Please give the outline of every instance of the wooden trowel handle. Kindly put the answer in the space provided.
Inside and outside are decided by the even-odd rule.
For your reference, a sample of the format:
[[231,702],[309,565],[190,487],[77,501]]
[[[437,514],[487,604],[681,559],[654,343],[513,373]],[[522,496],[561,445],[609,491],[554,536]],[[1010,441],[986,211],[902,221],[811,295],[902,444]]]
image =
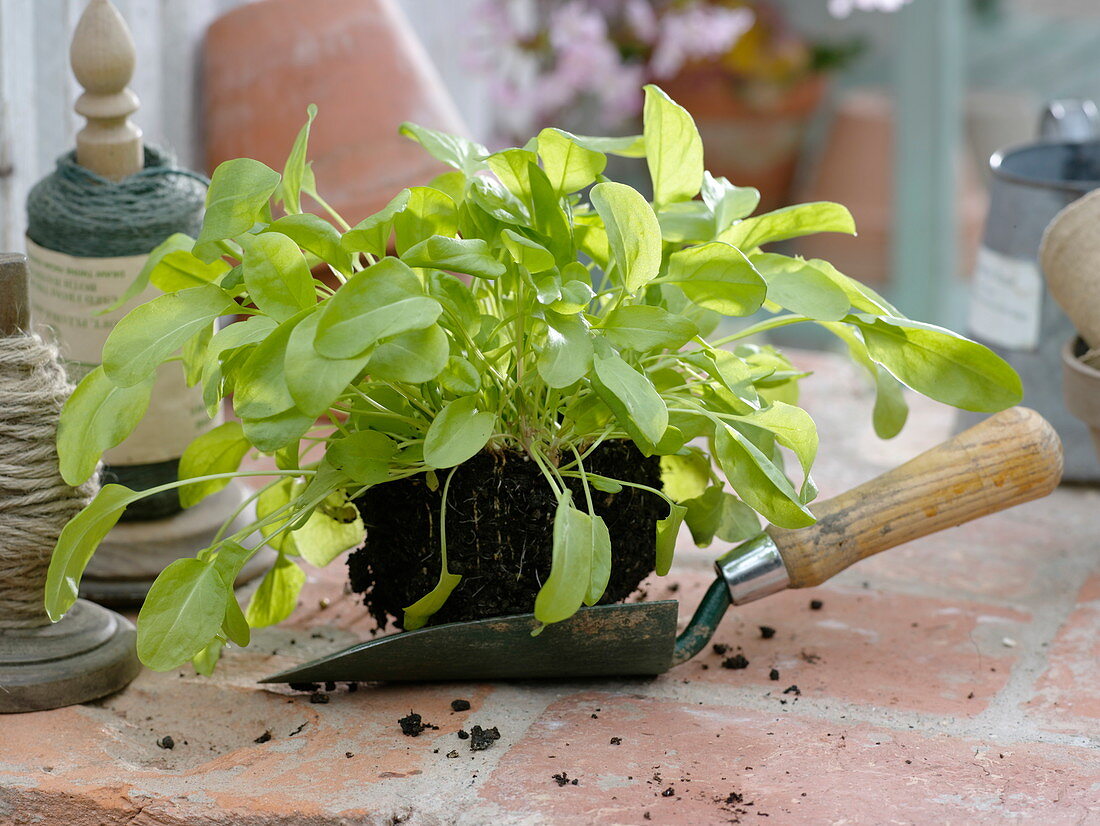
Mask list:
[[997,414],[902,465],[839,496],[820,502],[811,508],[818,520],[814,525],[797,531],[772,527],[768,530],[779,550],[790,576],[790,588],[816,586],[858,561],[911,540],[1047,495],[1058,485],[1062,470],[1062,445],[1052,426],[1034,411],[1020,406]]

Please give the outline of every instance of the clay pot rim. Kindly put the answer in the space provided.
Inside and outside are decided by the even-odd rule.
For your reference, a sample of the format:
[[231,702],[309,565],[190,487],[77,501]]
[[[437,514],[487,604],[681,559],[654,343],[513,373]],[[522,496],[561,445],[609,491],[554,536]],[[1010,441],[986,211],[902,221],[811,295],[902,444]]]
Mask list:
[[1075,353],[1077,343],[1084,341],[1076,334],[1066,342],[1062,349],[1062,359],[1064,364],[1073,371],[1080,374],[1090,381],[1100,382],[1100,370],[1089,366],[1083,363]]
[[1062,378],[1063,399],[1067,411],[1086,425],[1092,439],[1096,455],[1100,458],[1100,370],[1082,363],[1076,353],[1078,343],[1084,344],[1080,336],[1075,334],[1064,346],[1061,352],[1063,365]]

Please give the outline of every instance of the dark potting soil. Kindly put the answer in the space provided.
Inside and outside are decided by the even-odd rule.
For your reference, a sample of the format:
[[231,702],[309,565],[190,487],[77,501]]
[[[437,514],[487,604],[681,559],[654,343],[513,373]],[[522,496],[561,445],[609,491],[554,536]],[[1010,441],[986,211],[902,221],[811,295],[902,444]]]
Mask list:
[[423,722],[422,715],[410,711],[410,714],[398,720],[401,730],[404,735],[414,737],[418,736],[424,731],[428,729],[433,729],[437,730],[438,726]]
[[[434,624],[532,612],[536,593],[549,576],[552,556],[552,531],[556,500],[537,465],[517,452],[484,451],[458,467],[449,486],[447,506],[448,569],[463,577],[442,608],[429,621]],[[364,604],[383,629],[391,618],[400,629],[404,609],[436,587],[440,571],[439,515],[445,471],[440,473],[438,489],[431,491],[423,475],[374,487],[356,501],[367,528],[366,543],[348,558],[351,588],[364,596]],[[656,522],[668,515],[664,501],[650,493],[626,487],[614,494],[591,489],[595,511],[606,520],[612,543],[612,572],[602,604],[624,600],[654,568]],[[587,472],[661,488],[659,457],[644,457],[631,442],[617,441],[602,444],[584,461]],[[580,479],[568,479],[575,505],[583,510],[587,506]]]
[[473,751],[485,750],[491,747],[494,742],[500,739],[500,733],[496,725],[486,730],[478,725],[474,725],[470,731],[470,749]]

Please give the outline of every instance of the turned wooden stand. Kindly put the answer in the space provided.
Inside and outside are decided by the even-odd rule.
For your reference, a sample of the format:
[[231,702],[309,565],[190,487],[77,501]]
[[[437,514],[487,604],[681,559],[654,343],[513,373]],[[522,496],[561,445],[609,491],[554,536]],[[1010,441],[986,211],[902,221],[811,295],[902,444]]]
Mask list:
[[[0,620],[0,713],[42,710],[83,702],[110,694],[126,686],[142,668],[135,653],[136,635],[134,626],[125,618],[94,603],[80,599],[61,621],[51,624],[42,605],[43,624],[39,627],[5,629]],[[27,292],[26,260],[21,254],[0,254],[0,337],[29,335],[30,325]],[[41,548],[41,562],[47,563],[51,548]],[[4,404],[0,398],[0,416],[4,416]],[[4,616],[4,605],[0,601],[0,617]]]

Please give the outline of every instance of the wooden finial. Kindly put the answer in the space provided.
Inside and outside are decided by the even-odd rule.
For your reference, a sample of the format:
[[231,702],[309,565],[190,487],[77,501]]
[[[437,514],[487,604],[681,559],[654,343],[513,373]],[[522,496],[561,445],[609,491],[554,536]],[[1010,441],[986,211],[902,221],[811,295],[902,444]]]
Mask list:
[[17,253],[0,253],[0,337],[4,337],[25,334],[30,328],[27,270],[25,256]]
[[105,178],[117,181],[141,170],[145,164],[141,130],[129,121],[129,116],[139,108],[138,98],[127,86],[133,74],[136,54],[134,42],[122,16],[109,0],[90,0],[75,30],[70,50],[70,62],[77,80],[85,90],[75,104],[75,111],[87,119],[87,125],[77,134],[77,162]]

